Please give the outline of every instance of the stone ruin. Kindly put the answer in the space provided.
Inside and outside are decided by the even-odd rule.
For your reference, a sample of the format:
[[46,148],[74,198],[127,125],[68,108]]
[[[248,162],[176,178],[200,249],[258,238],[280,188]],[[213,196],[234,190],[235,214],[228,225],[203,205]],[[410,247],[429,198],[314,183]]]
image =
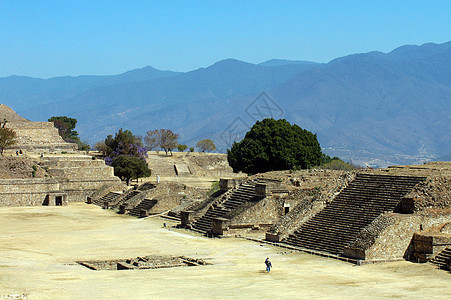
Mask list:
[[107,260],[85,261],[77,261],[77,263],[88,268],[92,270],[138,270],[149,269],[168,268],[188,266],[199,266],[210,265],[212,264],[202,259],[199,259],[182,256],[144,256],[142,257],[133,258],[127,259]]
[[[125,189],[119,178],[115,177],[113,168],[105,165],[104,160],[96,160],[89,156],[75,153],[76,144],[66,143],[59,135],[52,122],[34,122],[24,119],[7,106],[0,104],[0,120],[7,120],[6,126],[16,131],[18,143],[13,146],[8,153],[13,154],[20,149],[27,159],[33,160],[35,164],[45,171],[44,177],[38,178],[14,178],[0,179],[0,206],[64,205],[70,202],[77,202],[84,201],[101,187],[113,185],[117,189]],[[68,155],[62,154],[46,154],[54,151],[63,152],[72,152]]]
[[180,213],[180,226],[203,233],[208,236],[223,236],[246,235],[259,232],[266,232],[266,242],[292,249],[335,258],[359,264],[363,263],[404,259],[427,261],[441,253],[440,266],[448,264],[451,245],[451,234],[444,231],[426,231],[433,227],[446,228],[451,221],[451,163],[428,163],[421,166],[390,167],[386,169],[339,172],[327,170],[312,170],[300,171],[292,174],[288,171],[263,174],[241,179],[220,180],[221,190],[208,199],[200,203],[195,203]]

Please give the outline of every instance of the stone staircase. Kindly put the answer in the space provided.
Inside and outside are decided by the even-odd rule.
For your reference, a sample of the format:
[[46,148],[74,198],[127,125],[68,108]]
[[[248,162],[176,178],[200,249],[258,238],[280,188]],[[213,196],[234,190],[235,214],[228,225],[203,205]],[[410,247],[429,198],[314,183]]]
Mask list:
[[107,202],[109,203],[114,201],[123,195],[118,193],[113,192],[109,192],[109,193],[98,199],[95,200],[94,199],[92,203],[99,206],[103,207],[105,202]]
[[451,260],[451,247],[447,247],[434,257],[430,262],[436,265],[440,268],[445,268],[451,263],[449,263]]
[[140,195],[141,191],[137,190],[133,190],[126,192],[124,196],[120,198],[116,201],[114,201],[110,203],[110,207],[117,207],[122,204],[125,203],[135,197],[139,195]]
[[359,174],[335,199],[322,210],[306,222],[301,225],[296,231],[288,236],[283,242],[294,246],[322,252],[327,252],[336,255],[342,255],[345,248],[355,239],[359,232],[372,222],[377,217],[383,213],[394,210],[403,196],[409,192],[416,184],[425,179],[424,177]]
[[225,197],[221,198],[210,207],[205,214],[201,217],[193,224],[193,228],[197,231],[199,231],[207,234],[210,233],[213,225],[213,219],[223,217],[228,213],[235,209],[246,202],[254,200],[256,196],[255,193],[255,183],[251,182],[247,182],[240,185],[240,186]]
[[132,216],[139,217],[143,216],[141,214],[142,209],[143,210],[148,211],[158,202],[157,200],[149,199],[143,199],[140,203],[131,210],[130,210],[128,214]]

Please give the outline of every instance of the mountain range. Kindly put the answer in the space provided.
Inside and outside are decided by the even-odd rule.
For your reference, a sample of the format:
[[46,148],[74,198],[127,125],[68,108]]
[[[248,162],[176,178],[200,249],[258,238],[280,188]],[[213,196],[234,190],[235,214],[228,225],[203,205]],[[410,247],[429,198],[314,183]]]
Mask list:
[[85,76],[44,79],[16,76],[0,78],[0,102],[11,107],[24,117],[36,121],[46,121],[50,116],[65,115],[78,119],[77,130],[83,140],[93,143],[122,128],[132,130],[134,134],[145,135],[146,130],[166,128],[180,134],[180,142],[193,146],[202,138],[212,138],[219,151],[225,151],[233,141],[239,140],[256,120],[266,117],[283,118],[317,134],[320,143],[326,153],[360,165],[377,166],[418,163],[443,157],[449,157],[451,146],[451,42],[441,44],[426,44],[419,46],[402,46],[388,53],[374,52],[349,55],[335,59],[326,64],[275,59],[259,64],[253,64],[231,59],[220,61],[208,67],[188,72],[163,71],[148,67],[112,76]]

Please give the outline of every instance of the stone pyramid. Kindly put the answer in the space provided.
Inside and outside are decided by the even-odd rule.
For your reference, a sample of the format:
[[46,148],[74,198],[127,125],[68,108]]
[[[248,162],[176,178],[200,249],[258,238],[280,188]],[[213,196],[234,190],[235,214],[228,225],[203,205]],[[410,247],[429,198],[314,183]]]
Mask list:
[[2,122],[5,120],[7,120],[9,122],[29,122],[28,120],[20,116],[13,110],[9,107],[3,104],[0,104],[0,122]]
[[73,143],[68,143],[63,140],[58,133],[58,129],[54,127],[53,122],[36,122],[30,121],[20,116],[12,109],[6,105],[0,104],[0,121],[7,120],[7,127],[14,130],[17,136],[16,140],[17,140],[16,144],[9,150],[15,151],[20,150],[32,152],[53,152],[72,151],[77,149],[77,145]]

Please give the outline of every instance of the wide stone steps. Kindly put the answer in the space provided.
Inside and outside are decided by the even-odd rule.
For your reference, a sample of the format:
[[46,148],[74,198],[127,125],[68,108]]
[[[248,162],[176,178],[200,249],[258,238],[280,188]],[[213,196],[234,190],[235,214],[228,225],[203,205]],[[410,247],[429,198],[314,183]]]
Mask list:
[[230,193],[222,203],[216,203],[211,206],[204,215],[195,222],[193,226],[196,230],[201,231],[207,233],[211,231],[213,224],[213,219],[222,217],[231,211],[248,201],[251,201],[255,196],[255,184],[243,184],[235,190]]
[[144,199],[135,207],[131,210],[130,210],[128,214],[136,217],[140,217],[141,215],[141,211],[144,210],[148,211],[156,204],[156,200],[148,199]]
[[137,190],[133,190],[126,193],[125,196],[121,197],[118,201],[111,202],[111,207],[116,207],[120,205],[121,204],[125,203],[141,193],[141,192]]
[[430,262],[436,265],[441,268],[442,267],[446,266],[448,260],[451,260],[451,248],[449,247],[443,250],[433,258]]
[[359,174],[337,197],[321,211],[314,216],[308,221],[300,226],[297,230],[286,238],[284,242],[295,246],[341,255],[346,247],[354,240],[361,230],[370,224],[380,215],[385,212],[394,210],[403,196],[407,193],[419,182],[426,178],[420,177],[395,176],[387,175],[377,175]]
[[98,199],[93,201],[93,204],[103,207],[105,202],[110,202],[115,200],[122,196],[121,195],[121,194],[116,193],[112,192],[109,192],[109,193],[102,197]]

